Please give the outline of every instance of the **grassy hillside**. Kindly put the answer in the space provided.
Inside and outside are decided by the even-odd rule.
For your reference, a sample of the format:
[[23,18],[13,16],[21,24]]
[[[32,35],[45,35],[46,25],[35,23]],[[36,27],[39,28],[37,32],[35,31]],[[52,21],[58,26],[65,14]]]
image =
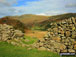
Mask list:
[[44,16],[36,15],[28,14],[20,16],[19,16],[18,20],[20,20],[20,21],[28,26],[32,26],[34,28],[38,27],[39,28],[42,30],[45,30],[49,28],[51,26],[49,25],[51,22],[55,22],[59,21],[73,17],[76,17],[76,13],[66,13],[68,14],[64,14],[53,16]]
[[28,15],[23,15],[19,17],[21,19],[18,19],[25,23],[30,23],[28,22],[32,23],[41,22],[48,19],[48,16],[44,16],[36,15],[26,14]]
[[24,47],[12,46],[14,45],[9,44],[6,42],[0,42],[0,57],[60,57],[58,54],[46,51],[39,51],[36,49],[34,49],[28,50],[26,46],[26,48]]
[[[25,15],[21,15],[21,16],[7,16],[7,17],[4,17],[5,19],[7,19],[7,17],[8,17],[8,21],[9,19],[14,19],[14,20],[17,20],[24,24],[27,28],[30,28],[32,27],[35,28],[38,27],[39,29],[45,30],[48,29],[50,26],[49,24],[52,22],[55,22],[70,18],[70,17],[76,17],[76,13],[67,13],[67,14],[56,15],[56,16],[40,16],[41,15],[25,14]],[[13,21],[11,21],[12,23]],[[21,25],[19,24],[19,25]],[[9,22],[10,23],[10,22]],[[20,27],[21,27],[21,26]]]
[[[0,19],[4,19],[4,18],[8,20],[8,21],[12,19],[13,20],[15,20],[19,21],[24,24],[27,29],[32,27],[35,26],[39,26],[35,24],[40,24],[38,23],[45,21],[43,20],[47,20],[49,16],[44,16],[38,15],[28,14],[24,14],[26,15],[16,16],[7,16],[3,18]],[[13,21],[11,21],[13,23],[14,25]],[[10,23],[9,21],[8,23]],[[21,26],[20,25],[20,27],[21,27]]]
[[33,25],[43,21],[48,19],[48,16],[35,15],[31,14],[24,14],[26,15],[16,16],[8,16],[9,19],[13,18],[14,19],[18,20],[25,24],[26,26],[30,25],[28,26],[33,26]]
[[51,19],[67,19],[72,17],[76,17],[76,13],[66,13],[68,14],[63,14],[50,17],[48,18]]
[[64,14],[53,16],[48,17],[48,20],[44,20],[44,21],[40,23],[40,26],[42,26],[46,28],[46,29],[50,27],[50,23],[53,22],[58,22],[62,20],[67,19],[72,17],[76,17],[76,13],[66,13],[68,14]]

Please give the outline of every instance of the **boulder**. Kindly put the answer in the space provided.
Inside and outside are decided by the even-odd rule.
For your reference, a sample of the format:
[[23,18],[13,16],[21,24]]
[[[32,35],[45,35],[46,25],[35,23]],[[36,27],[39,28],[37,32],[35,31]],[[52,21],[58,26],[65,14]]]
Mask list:
[[17,38],[23,38],[24,37],[24,33],[22,33],[22,31],[14,29],[13,26],[12,26],[5,24],[0,24],[0,40],[4,41],[11,40]]
[[46,50],[46,48],[45,47],[42,47],[38,48],[38,50]]
[[24,35],[20,30],[15,30],[15,35],[20,36],[20,37]]
[[76,50],[76,45],[74,45],[74,50]]
[[75,50],[71,49],[68,49],[68,52],[71,53],[75,53]]
[[61,50],[61,53],[66,53],[67,51],[67,49],[63,49],[65,50]]

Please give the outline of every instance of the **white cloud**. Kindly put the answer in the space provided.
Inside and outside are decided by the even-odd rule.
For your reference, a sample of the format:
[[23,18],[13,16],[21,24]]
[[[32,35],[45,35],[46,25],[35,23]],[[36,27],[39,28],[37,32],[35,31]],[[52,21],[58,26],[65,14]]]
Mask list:
[[12,5],[17,3],[17,0],[0,0],[0,17],[13,15],[15,14],[15,10],[12,6]]
[[76,2],[75,4],[71,3],[69,4],[67,4],[66,7],[76,7]]
[[[0,0],[0,16],[6,16],[11,15],[15,15],[28,14],[32,14],[45,15],[54,15],[66,13],[72,12],[76,12],[75,10],[76,8],[74,8],[76,7],[72,8],[69,6],[74,6],[76,6],[76,0],[43,0],[31,2],[27,2],[26,4],[28,5],[24,5],[20,6],[22,5],[18,6],[12,6],[13,4],[17,4],[19,0]],[[71,8],[66,8],[66,6],[68,6],[70,7]],[[21,1],[22,1],[23,0],[21,0]]]
[[18,3],[16,1],[18,0],[0,0],[0,6],[8,7],[15,3]]
[[38,15],[42,15],[49,16],[61,14],[67,13],[69,12],[63,11],[48,11],[48,12],[37,14]]
[[[27,2],[27,6],[15,7],[15,9],[19,11],[23,14],[34,14],[47,15],[55,15],[64,13],[75,12],[71,10],[75,10],[75,8],[67,8],[65,7],[67,4],[75,2],[75,0],[41,0],[39,1],[31,2]],[[19,14],[19,13],[18,12],[18,14]]]
[[41,15],[46,16],[46,14],[45,13],[41,13],[39,14],[35,14],[37,15]]
[[[27,6],[15,7],[16,10],[23,12],[24,15],[24,13],[27,14],[31,14],[29,13],[34,14],[38,14],[45,13],[51,11],[55,12],[53,11],[63,10],[62,7],[63,9],[63,4],[61,7],[60,5],[64,3],[60,3],[64,1],[62,0],[54,0],[56,1],[52,0],[41,0],[39,1],[35,2],[37,1],[33,2],[27,2]],[[58,9],[59,8],[61,9]],[[19,13],[18,12],[18,14],[19,14]]]

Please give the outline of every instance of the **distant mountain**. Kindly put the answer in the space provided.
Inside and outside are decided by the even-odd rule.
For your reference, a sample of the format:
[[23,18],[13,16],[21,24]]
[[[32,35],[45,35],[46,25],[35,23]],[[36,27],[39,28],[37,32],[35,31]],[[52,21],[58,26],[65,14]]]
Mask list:
[[76,13],[66,13],[68,14],[63,14],[50,17],[48,18],[51,19],[67,19],[71,17],[76,17]]
[[[43,22],[43,21],[48,19],[48,16],[35,15],[31,14],[24,14],[26,15],[16,16],[8,16],[7,15],[8,19],[13,19],[18,20],[24,24],[28,27],[29,25],[30,27],[35,26],[33,25],[41,22]],[[6,16],[5,18],[7,19]]]
[[10,20],[12,18],[20,21],[26,25],[29,26],[35,25],[33,24],[38,23],[43,22],[43,21],[48,19],[48,16],[35,15],[31,14],[24,14],[26,15],[16,16],[9,16]]
[[[25,14],[25,15],[21,15],[21,16],[8,16],[0,19],[0,23],[2,22],[3,23],[11,24],[12,23],[13,26],[15,26],[16,28],[18,27],[19,28],[20,27],[20,29],[24,29],[24,27],[28,29],[28,28],[34,27],[34,26],[44,27],[46,29],[50,27],[50,25],[49,25],[51,22],[55,22],[70,18],[70,17],[76,17],[76,13],[67,13],[67,14],[56,15],[56,16],[41,16],[41,15]],[[7,20],[7,21],[3,21],[3,20]],[[20,22],[18,23],[18,22]],[[22,24],[20,25],[20,24]],[[17,26],[17,27],[16,26]]]
[[23,31],[25,30],[23,29],[28,29],[34,26],[36,25],[34,24],[38,24],[42,22],[43,22],[43,21],[48,19],[48,16],[44,16],[36,15],[28,14],[24,14],[26,15],[16,16],[8,16],[1,18],[0,19],[0,24],[5,24],[3,23],[10,25],[14,26],[14,27]]

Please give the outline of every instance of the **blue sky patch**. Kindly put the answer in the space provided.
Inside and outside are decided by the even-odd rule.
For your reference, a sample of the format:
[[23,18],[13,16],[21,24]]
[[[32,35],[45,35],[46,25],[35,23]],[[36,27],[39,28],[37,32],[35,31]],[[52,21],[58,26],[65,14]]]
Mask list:
[[27,5],[27,1],[28,2],[40,1],[41,0],[21,0],[23,1],[18,1],[17,4],[12,5],[15,6],[26,6]]

